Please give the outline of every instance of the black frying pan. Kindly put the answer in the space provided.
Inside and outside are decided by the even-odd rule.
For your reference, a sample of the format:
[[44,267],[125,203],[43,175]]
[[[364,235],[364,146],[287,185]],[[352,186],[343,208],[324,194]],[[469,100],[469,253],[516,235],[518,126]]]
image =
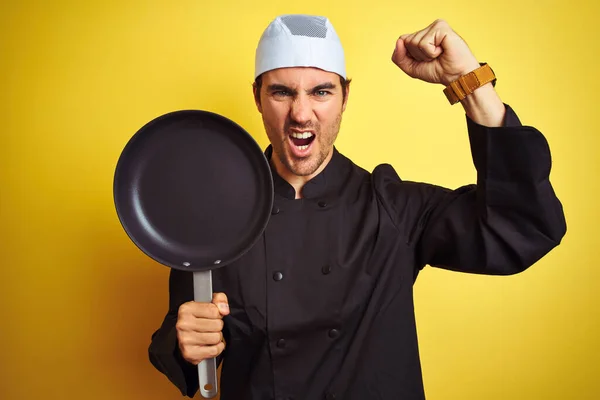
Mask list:
[[[225,117],[205,111],[186,110],[173,112],[154,119],[139,130],[127,143],[117,163],[114,180],[114,200],[120,222],[130,238],[144,253],[160,263],[170,267],[193,272],[195,302],[212,302],[211,270],[229,264],[240,257],[252,247],[265,229],[273,205],[273,183],[268,162],[257,143],[245,130]],[[205,360],[198,365],[201,396],[208,398],[214,397],[217,393],[216,360]]]

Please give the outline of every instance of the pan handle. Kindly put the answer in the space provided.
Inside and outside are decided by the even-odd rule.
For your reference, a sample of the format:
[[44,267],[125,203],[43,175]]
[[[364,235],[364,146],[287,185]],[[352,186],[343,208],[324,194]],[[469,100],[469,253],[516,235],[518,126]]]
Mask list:
[[[201,396],[205,398],[214,398],[217,394],[217,385],[216,362],[215,358],[205,359],[198,364],[199,388]],[[212,274],[210,270],[206,271],[197,271],[193,272],[194,300],[197,302],[205,302],[210,303],[212,300]]]

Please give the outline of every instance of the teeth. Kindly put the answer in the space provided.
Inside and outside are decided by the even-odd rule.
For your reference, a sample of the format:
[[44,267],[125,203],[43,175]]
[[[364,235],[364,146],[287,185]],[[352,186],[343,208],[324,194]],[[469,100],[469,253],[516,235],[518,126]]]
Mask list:
[[301,146],[297,146],[300,150],[304,150],[308,148],[308,145],[305,145]]
[[301,132],[303,133],[296,132],[292,132],[291,136],[298,139],[307,139],[315,135],[309,132]]

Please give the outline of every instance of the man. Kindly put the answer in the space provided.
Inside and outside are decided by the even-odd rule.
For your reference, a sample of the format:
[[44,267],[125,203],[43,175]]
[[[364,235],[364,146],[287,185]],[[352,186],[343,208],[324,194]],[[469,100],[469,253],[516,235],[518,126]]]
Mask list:
[[425,264],[464,272],[505,275],[525,270],[559,243],[566,230],[562,207],[549,182],[550,156],[546,140],[537,129],[522,126],[514,112],[500,100],[493,87],[490,66],[481,67],[463,40],[443,21],[436,21],[421,31],[399,37],[392,59],[409,76],[448,87],[445,92],[452,103],[459,100],[465,111],[474,163],[478,173],[477,183],[453,191],[432,185],[402,181],[390,165],[379,165],[371,174],[355,165],[333,147],[349,95],[342,46],[330,22],[324,17],[289,15],[276,18],[263,33],[256,52],[254,96],[271,144],[267,151],[276,187],[273,214],[261,239],[241,260],[213,272],[215,293],[212,303],[194,303],[191,273],[171,270],[169,311],[160,329],[155,333],[149,350],[151,362],[188,396],[193,396],[198,386],[196,366],[202,359],[218,356],[222,361],[221,400],[266,399],[375,399],[398,400],[424,399],[413,306],[413,282]]

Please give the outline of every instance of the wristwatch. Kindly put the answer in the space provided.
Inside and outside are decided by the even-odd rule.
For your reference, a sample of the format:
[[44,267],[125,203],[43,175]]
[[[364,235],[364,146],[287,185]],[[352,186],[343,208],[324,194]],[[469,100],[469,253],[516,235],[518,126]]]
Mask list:
[[496,77],[490,66],[486,63],[480,63],[480,67],[450,83],[443,91],[451,105],[455,104],[474,92],[478,88],[490,82],[491,82],[494,87],[496,82]]

